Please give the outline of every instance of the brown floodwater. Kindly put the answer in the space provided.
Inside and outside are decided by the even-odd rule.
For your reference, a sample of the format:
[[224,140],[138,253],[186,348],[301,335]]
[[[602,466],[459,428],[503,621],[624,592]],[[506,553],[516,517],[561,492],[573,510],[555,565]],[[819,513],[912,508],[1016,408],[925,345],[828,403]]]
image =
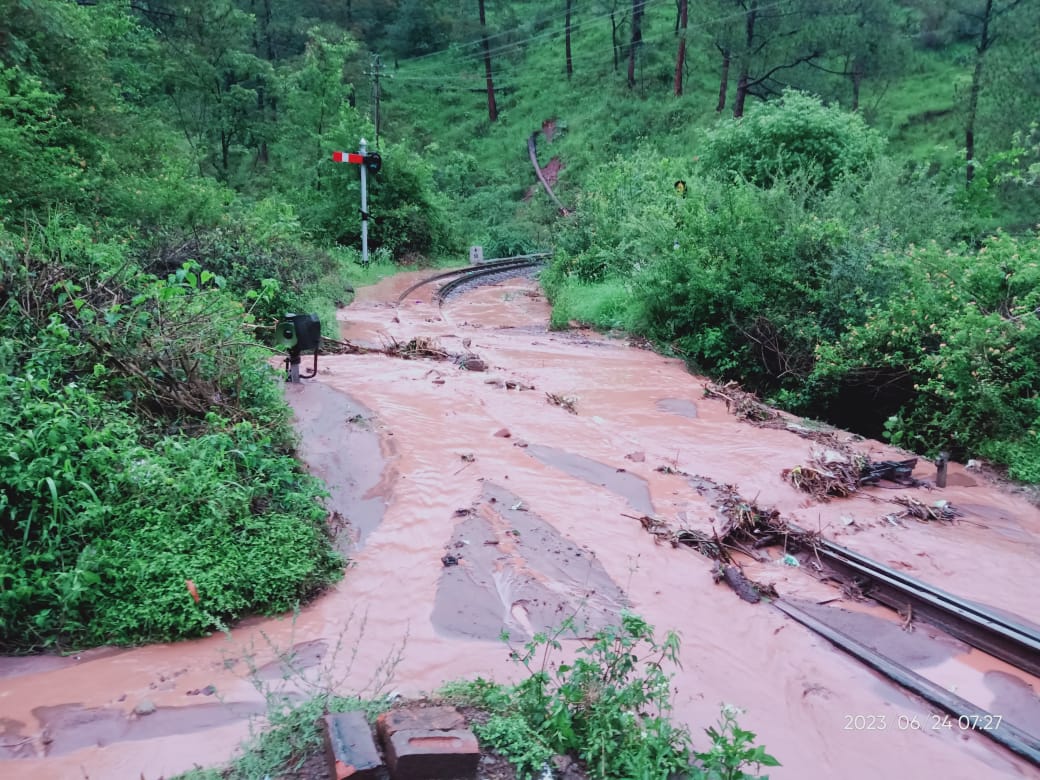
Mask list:
[[[717,517],[711,485],[733,485],[741,495],[860,552],[960,595],[1040,624],[1034,577],[1040,541],[1040,510],[953,463],[947,489],[870,489],[853,498],[818,503],[781,480],[780,471],[805,461],[817,445],[787,430],[763,429],[735,420],[679,362],[592,332],[547,332],[548,306],[533,282],[520,279],[466,293],[438,308],[422,288],[396,307],[396,296],[416,278],[406,274],[363,290],[341,315],[343,337],[372,346],[428,335],[452,352],[473,351],[487,362],[487,372],[463,371],[449,361],[407,360],[374,354],[321,357],[317,377],[289,390],[309,467],[328,481],[351,562],[342,581],[294,615],[247,621],[211,638],[53,659],[0,659],[0,777],[151,779],[228,759],[262,705],[264,690],[303,694],[319,685],[366,694],[392,671],[386,690],[414,695],[458,678],[515,679],[519,674],[498,634],[505,630],[519,642],[573,614],[581,632],[592,631],[630,607],[658,629],[681,635],[681,666],[674,679],[676,717],[693,727],[699,749],[723,702],[747,710],[740,720],[784,765],[768,772],[774,780],[1037,777],[1036,769],[979,734],[948,730],[898,728],[899,716],[928,718],[931,709],[766,604],[749,605],[712,578],[712,562],[689,550],[656,543],[637,518],[650,513],[671,523],[708,529]],[[1036,688],[1013,671],[982,660],[957,643],[903,630],[861,623],[883,650],[982,699],[993,713],[1033,723]],[[781,593],[836,611],[868,613],[771,551],[748,565],[749,574],[773,582]],[[892,497],[906,494],[965,507],[965,517],[950,525],[897,519]],[[890,447],[838,433],[874,459],[906,457]],[[859,728],[870,715],[885,715],[886,729]],[[546,393],[570,400],[576,413],[549,402]],[[916,476],[932,477],[925,463]]]

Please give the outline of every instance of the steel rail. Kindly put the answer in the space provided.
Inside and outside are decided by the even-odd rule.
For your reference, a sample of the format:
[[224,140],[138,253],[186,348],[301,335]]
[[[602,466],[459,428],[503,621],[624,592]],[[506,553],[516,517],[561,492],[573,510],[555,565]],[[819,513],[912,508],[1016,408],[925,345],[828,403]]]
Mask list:
[[856,584],[864,594],[890,607],[903,609],[909,606],[913,617],[935,625],[956,638],[1032,675],[1040,678],[1040,629],[1027,626],[986,606],[968,601],[916,578],[893,569],[832,542],[822,540],[816,544],[816,554],[836,571]]
[[495,275],[502,272],[529,268],[541,265],[542,261],[538,259],[527,259],[490,268],[479,267],[472,269],[470,273],[458,277],[449,282],[438,289],[435,296],[440,304],[453,292],[461,286],[481,277]]
[[[956,728],[960,730],[975,730],[1001,744],[1040,767],[1040,739],[1004,721],[1002,716],[997,716],[963,699],[910,669],[895,662],[841,631],[830,626],[789,603],[777,599],[773,604],[781,611],[902,686],[956,717]],[[912,721],[907,721],[907,728],[913,728]],[[955,727],[951,721],[947,728]]]
[[475,271],[487,268],[496,268],[500,270],[507,270],[514,264],[519,263],[523,264],[548,257],[550,253],[545,252],[502,258],[497,258],[489,260],[474,266],[468,266],[444,272],[427,277],[412,285],[399,295],[398,303],[403,302],[407,296],[417,289],[433,282],[457,276],[469,274]]

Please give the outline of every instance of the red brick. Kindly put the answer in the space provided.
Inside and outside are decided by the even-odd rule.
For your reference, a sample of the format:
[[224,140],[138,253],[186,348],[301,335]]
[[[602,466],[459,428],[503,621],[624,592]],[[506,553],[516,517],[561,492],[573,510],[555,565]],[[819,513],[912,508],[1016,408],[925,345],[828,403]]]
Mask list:
[[475,736],[469,729],[440,730],[432,729],[416,730],[397,730],[385,744],[387,763],[394,780],[446,780],[460,778],[475,778],[481,756],[480,749]]
[[413,707],[390,710],[377,717],[377,729],[380,739],[385,745],[395,732],[403,730],[445,730],[466,729],[466,719],[456,708],[448,706],[433,706],[429,707]]
[[371,729],[363,712],[359,711],[351,711],[343,713],[333,713],[323,717],[323,727],[325,746],[329,764],[329,776],[333,780],[386,780],[387,773],[374,740]]

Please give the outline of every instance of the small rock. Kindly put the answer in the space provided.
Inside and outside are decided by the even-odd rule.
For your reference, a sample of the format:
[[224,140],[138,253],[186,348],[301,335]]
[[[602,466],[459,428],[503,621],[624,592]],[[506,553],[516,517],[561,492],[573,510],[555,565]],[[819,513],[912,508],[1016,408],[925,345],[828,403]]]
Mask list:
[[444,567],[449,567],[458,565],[460,560],[460,556],[449,553],[443,556],[441,560]]
[[200,690],[201,695],[210,696],[215,694],[217,690],[215,686],[211,684]]
[[145,699],[138,703],[134,710],[137,715],[142,716],[150,715],[156,711],[156,706],[152,701]]
[[458,360],[458,365],[462,368],[469,371],[478,371],[482,372],[487,370],[487,365],[483,359],[473,354],[467,354],[462,356]]
[[510,438],[512,434],[507,428],[501,428],[493,434],[494,437],[505,438]]
[[638,452],[633,452],[626,455],[624,458],[634,462],[645,462],[645,453],[641,451],[636,451]]
[[524,448],[529,447],[528,442],[522,440],[518,440],[514,442],[514,447]]

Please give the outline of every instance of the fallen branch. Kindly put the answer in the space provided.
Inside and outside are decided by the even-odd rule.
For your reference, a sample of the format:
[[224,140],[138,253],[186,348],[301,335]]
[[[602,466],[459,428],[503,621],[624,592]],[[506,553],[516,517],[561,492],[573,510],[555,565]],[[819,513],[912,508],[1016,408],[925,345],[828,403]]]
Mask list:
[[546,392],[546,397],[549,404],[561,407],[573,414],[577,414],[576,406],[577,398],[570,396],[563,396],[553,393]]
[[892,503],[898,504],[906,508],[897,515],[902,518],[910,517],[924,521],[947,521],[951,522],[957,517],[961,516],[962,512],[947,501],[941,500],[928,505],[914,498],[906,496],[902,496],[892,499]]

